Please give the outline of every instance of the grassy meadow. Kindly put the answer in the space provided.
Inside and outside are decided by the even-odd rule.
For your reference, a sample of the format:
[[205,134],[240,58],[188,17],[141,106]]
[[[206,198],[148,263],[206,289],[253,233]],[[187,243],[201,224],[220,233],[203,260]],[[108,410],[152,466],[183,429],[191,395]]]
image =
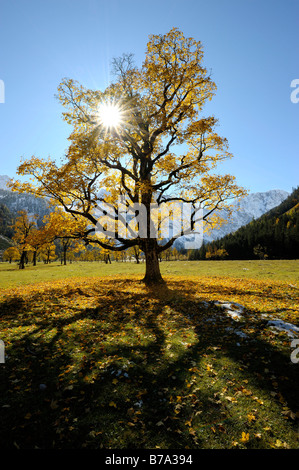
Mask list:
[[[161,263],[161,269],[167,285],[149,289],[140,282],[146,266],[126,263],[79,262],[62,266],[57,263],[27,267],[23,272],[14,264],[0,263],[0,338],[5,344],[5,363],[0,365],[1,448],[104,449],[299,449],[299,362],[291,361],[292,341],[299,338],[299,304],[298,261],[174,261]],[[269,322],[279,320],[290,330],[275,329]]]
[[[49,264],[39,263],[37,266],[27,265],[24,271],[19,270],[16,263],[1,262],[0,265],[0,288],[4,288],[39,282],[52,281],[66,278],[81,277],[127,275],[140,275],[141,278],[145,271],[145,267],[144,263],[137,264],[133,262],[112,262],[110,265],[103,262],[74,262],[65,266],[58,262],[54,262]],[[216,276],[263,279],[271,279],[295,281],[299,281],[299,260],[263,260],[259,261],[251,260],[245,260],[241,261],[162,261],[160,267],[163,275],[207,276]]]

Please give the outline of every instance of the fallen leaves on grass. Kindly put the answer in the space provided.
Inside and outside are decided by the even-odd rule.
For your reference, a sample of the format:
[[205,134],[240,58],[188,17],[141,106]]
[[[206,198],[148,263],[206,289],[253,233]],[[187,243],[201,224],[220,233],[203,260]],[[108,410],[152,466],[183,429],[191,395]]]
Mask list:
[[[44,425],[43,429],[54,433],[47,443],[50,447],[57,437],[65,443],[73,442],[74,436],[83,447],[102,445],[111,448],[120,442],[123,446],[132,445],[143,438],[142,445],[191,447],[200,445],[249,446],[254,442],[266,442],[269,447],[289,447],[288,440],[281,433],[282,426],[295,443],[294,431],[290,427],[299,417],[297,408],[288,403],[281,385],[285,388],[289,377],[282,360],[278,373],[273,373],[273,365],[266,359],[269,351],[281,354],[288,345],[286,335],[276,336],[262,321],[262,314],[278,317],[285,321],[298,324],[298,291],[287,283],[272,281],[208,277],[197,278],[169,277],[167,287],[147,288],[135,278],[125,279],[116,277],[112,279],[91,278],[64,280],[0,291],[1,319],[1,338],[5,342],[8,359],[2,372],[6,376],[2,383],[3,413],[7,413],[6,424],[12,420],[17,437],[11,435],[8,439],[22,447],[30,434],[38,441],[46,436],[39,436],[36,425],[39,419]],[[217,307],[216,302],[226,305],[234,303],[242,306],[242,317],[227,316],[224,309]],[[271,412],[277,422],[275,434],[265,425]],[[264,394],[262,382],[267,379],[272,392]],[[48,385],[42,392],[37,385],[42,382]],[[9,384],[9,390],[4,390],[4,383]],[[87,439],[81,442],[82,432]]]

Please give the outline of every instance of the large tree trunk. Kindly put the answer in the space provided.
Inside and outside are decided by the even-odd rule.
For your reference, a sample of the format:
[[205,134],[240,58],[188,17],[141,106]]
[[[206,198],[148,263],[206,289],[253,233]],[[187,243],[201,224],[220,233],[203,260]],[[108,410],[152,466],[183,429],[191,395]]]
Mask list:
[[149,285],[154,284],[161,284],[165,282],[161,275],[158,254],[158,247],[157,243],[155,239],[149,239],[145,241],[144,250],[146,262],[146,271],[145,276],[143,279],[144,282]]
[[[146,227],[139,226],[139,229],[144,232],[146,228],[146,238],[143,238],[140,247],[144,251],[146,263],[146,272],[143,281],[146,285],[161,284],[165,282],[161,276],[158,253],[158,247],[157,238],[152,237],[153,222],[151,216],[152,189],[142,194],[142,203],[146,209]],[[151,184],[151,175],[147,159],[145,159],[141,164],[140,173],[142,182],[146,183],[150,188]]]

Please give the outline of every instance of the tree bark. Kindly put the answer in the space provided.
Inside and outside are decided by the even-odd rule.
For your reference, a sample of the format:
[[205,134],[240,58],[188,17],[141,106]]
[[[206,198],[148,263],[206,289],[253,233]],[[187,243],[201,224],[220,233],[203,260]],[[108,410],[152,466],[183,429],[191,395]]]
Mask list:
[[139,246],[137,249],[136,246],[134,246],[134,254],[136,261],[137,265],[138,264],[140,263],[139,258]]
[[19,265],[19,269],[25,269],[26,252],[27,251],[22,251],[20,260]]
[[157,248],[159,248],[155,239],[149,239],[145,241],[143,250],[145,254],[146,264],[146,270],[145,275],[143,279],[143,282],[148,285],[157,284],[161,284],[165,283],[161,275]]
[[110,255],[108,254],[106,255],[105,256],[105,262],[107,265],[109,261],[110,265],[111,263]]

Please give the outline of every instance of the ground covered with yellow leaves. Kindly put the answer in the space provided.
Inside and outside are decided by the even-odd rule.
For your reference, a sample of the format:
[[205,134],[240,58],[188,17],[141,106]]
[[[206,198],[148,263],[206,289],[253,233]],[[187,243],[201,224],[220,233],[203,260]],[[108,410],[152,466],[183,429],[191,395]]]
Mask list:
[[195,277],[167,276],[167,286],[148,288],[141,283],[138,276],[109,278],[74,278],[4,290],[0,294],[0,313],[1,339],[5,346],[5,363],[0,365],[1,448],[21,448],[162,449],[299,448],[299,366],[293,341],[299,338],[299,285],[291,282],[215,277]]

